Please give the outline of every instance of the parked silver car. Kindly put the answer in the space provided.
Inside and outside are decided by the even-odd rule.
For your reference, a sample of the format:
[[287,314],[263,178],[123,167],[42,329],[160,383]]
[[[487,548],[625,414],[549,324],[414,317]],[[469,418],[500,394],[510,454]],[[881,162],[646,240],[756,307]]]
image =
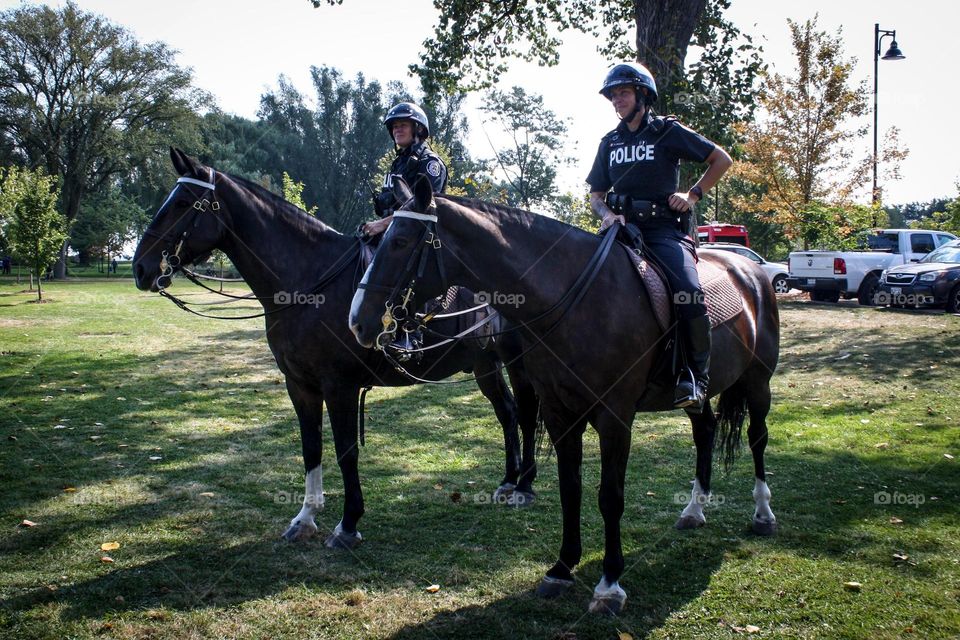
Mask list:
[[779,294],[788,292],[791,288],[787,285],[788,267],[785,263],[770,262],[766,260],[754,251],[744,246],[734,243],[702,243],[699,248],[705,249],[729,251],[745,257],[759,264],[773,285],[775,292]]

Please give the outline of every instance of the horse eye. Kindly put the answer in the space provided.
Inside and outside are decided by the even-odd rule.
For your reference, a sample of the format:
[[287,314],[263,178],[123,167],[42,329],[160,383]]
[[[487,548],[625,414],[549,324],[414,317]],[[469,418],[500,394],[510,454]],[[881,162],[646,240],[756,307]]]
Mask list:
[[390,245],[392,249],[397,250],[403,250],[408,246],[410,242],[407,238],[403,237],[395,237],[391,239]]

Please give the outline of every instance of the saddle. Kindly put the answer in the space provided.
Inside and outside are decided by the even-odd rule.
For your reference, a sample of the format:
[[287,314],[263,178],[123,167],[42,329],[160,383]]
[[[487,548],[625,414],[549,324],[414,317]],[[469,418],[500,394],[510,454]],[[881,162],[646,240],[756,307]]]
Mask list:
[[[629,243],[618,241],[633,263],[648,294],[658,325],[662,331],[667,332],[673,325],[674,314],[673,293],[659,266],[642,254],[637,242],[639,231],[634,229],[636,236],[632,232],[627,235]],[[697,268],[712,329],[738,316],[743,310],[743,299],[723,269],[710,262],[697,259]]]

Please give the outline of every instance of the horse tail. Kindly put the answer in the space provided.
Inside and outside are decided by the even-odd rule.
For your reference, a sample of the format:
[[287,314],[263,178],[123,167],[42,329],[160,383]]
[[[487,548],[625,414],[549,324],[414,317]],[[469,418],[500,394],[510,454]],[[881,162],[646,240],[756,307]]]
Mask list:
[[553,452],[553,446],[547,434],[542,408],[542,402],[538,401],[538,405],[536,421],[535,450],[535,457],[539,464],[548,461]]
[[728,472],[741,450],[742,429],[747,413],[747,393],[742,381],[739,381],[720,394],[717,405],[717,436],[719,437],[718,456],[723,462],[724,471]]

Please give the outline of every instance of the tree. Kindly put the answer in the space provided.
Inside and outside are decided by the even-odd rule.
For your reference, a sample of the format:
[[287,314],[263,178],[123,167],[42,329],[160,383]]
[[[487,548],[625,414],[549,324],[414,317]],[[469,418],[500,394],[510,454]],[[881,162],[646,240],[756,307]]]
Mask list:
[[508,92],[493,90],[488,92],[480,109],[491,116],[511,142],[511,147],[500,150],[494,149],[495,157],[488,163],[505,178],[509,204],[530,210],[534,205],[547,205],[554,197],[554,186],[557,164],[571,161],[563,152],[563,144],[567,129],[565,123],[544,106],[542,97],[515,86]]
[[53,263],[66,237],[65,229],[66,223],[64,216],[57,211],[56,205],[59,195],[55,177],[46,175],[42,168],[35,171],[11,168],[3,180],[2,200],[9,208],[10,222],[9,226],[10,240],[14,255],[21,261],[31,267],[38,280],[38,301],[42,301],[41,279],[49,265]]
[[[72,0],[57,11],[45,6],[26,6],[0,13],[0,135],[13,146],[18,157],[26,164],[45,167],[49,174],[61,176],[61,210],[69,223],[76,219],[84,196],[102,189],[114,177],[130,170],[156,149],[169,143],[194,116],[203,95],[191,88],[191,72],[174,64],[174,53],[162,43],[141,44],[127,31],[95,14],[82,12]],[[64,245],[56,276],[65,274]]]
[[[765,84],[758,97],[762,115],[753,122],[742,123],[737,127],[743,138],[743,161],[735,165],[732,175],[755,186],[735,198],[735,207],[744,212],[757,212],[780,225],[790,239],[802,241],[806,249],[811,244],[831,237],[823,225],[832,218],[839,229],[854,232],[846,222],[878,223],[883,212],[874,207],[873,215],[865,220],[853,206],[851,196],[865,181],[869,158],[858,164],[853,162],[853,144],[866,134],[866,128],[851,124],[868,110],[866,82],[855,83],[852,78],[855,60],[844,56],[841,30],[834,35],[818,30],[815,18],[802,24],[788,20],[797,66],[794,76],[764,73]],[[838,215],[838,207],[846,211]]]
[[282,187],[284,199],[293,204],[310,215],[316,216],[317,208],[316,206],[308,208],[302,198],[302,194],[304,186],[302,182],[295,182],[285,170],[282,175]]
[[122,193],[118,187],[112,186],[85,200],[70,232],[71,245],[80,255],[81,264],[87,263],[91,257],[99,257],[102,262],[119,253],[123,247],[148,220],[146,212],[131,198]]
[[304,183],[303,199],[317,204],[325,222],[341,230],[351,229],[364,219],[370,209],[370,182],[376,172],[378,159],[387,151],[390,141],[381,122],[385,109],[381,87],[378,82],[368,82],[361,73],[352,82],[344,79],[340,71],[329,67],[312,67],[311,73],[316,94],[316,111],[307,107],[303,96],[284,77],[280,77],[279,88],[262,96],[259,115],[268,129],[264,142],[273,179],[279,184],[282,170],[288,171]]

